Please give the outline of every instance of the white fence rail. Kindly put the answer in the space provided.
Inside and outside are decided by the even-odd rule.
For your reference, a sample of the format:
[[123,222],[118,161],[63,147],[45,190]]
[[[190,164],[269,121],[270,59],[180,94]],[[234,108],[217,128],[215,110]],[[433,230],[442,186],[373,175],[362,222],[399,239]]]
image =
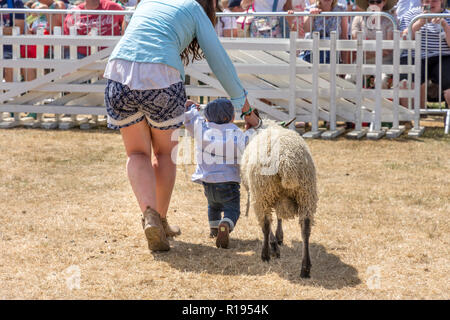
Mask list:
[[[400,73],[412,74],[420,78],[420,65],[399,65],[400,50],[417,49],[417,41],[401,40],[399,32],[395,32],[393,40],[383,40],[379,30],[376,40],[365,40],[360,32],[356,40],[338,39],[337,33],[331,33],[331,39],[320,39],[318,32],[313,32],[311,39],[299,39],[297,32],[290,32],[290,38],[221,38],[221,42],[229,54],[244,85],[248,89],[250,102],[268,116],[281,120],[288,120],[295,116],[297,121],[310,122],[312,129],[305,137],[333,138],[344,131],[338,127],[339,122],[351,122],[355,124],[355,130],[349,133],[349,137],[360,138],[366,134],[370,138],[380,138],[386,134],[390,137],[398,136],[402,132],[401,121],[414,121],[414,129],[409,134],[420,134],[420,99],[415,99],[415,107],[411,109],[400,107],[397,99],[420,97],[420,88],[400,90],[398,83]],[[55,26],[50,35],[21,35],[17,27],[13,29],[13,35],[0,37],[0,57],[4,45],[12,45],[12,59],[0,59],[0,70],[13,69],[13,81],[0,83],[0,127],[12,127],[20,125],[39,126],[47,128],[67,128],[74,125],[79,125],[77,115],[94,115],[88,123],[82,123],[88,127],[96,126],[99,116],[105,115],[103,96],[105,81],[102,76],[109,54],[121,36],[98,36],[98,30],[94,30],[87,36],[76,35],[76,31],[73,27],[69,35],[62,35],[61,27]],[[204,60],[190,65],[185,70],[191,81],[186,87],[187,95],[212,97],[227,96]],[[380,81],[375,81],[375,89],[363,88],[362,80],[365,75],[374,75],[376,79],[381,79],[381,73],[393,74],[393,87],[383,90]],[[355,52],[356,60],[349,64],[341,64],[337,59],[339,52]],[[36,46],[36,58],[20,57],[20,46]],[[383,65],[381,58],[383,50],[393,50],[394,61],[393,65]],[[313,53],[311,63],[298,59],[298,51],[309,50]],[[376,52],[376,64],[366,64],[363,58],[364,52]],[[323,64],[318,60],[320,50],[330,51],[330,64]],[[27,14],[57,12],[67,14],[74,13],[69,10],[25,10]],[[82,12],[99,15],[114,14],[125,15],[131,12],[87,11]],[[77,47],[91,47],[90,56],[78,57]],[[28,79],[23,75],[26,69],[36,69],[36,78]],[[328,121],[330,130],[324,132],[319,129],[319,121]],[[344,79],[344,74],[354,74],[360,80],[355,83]],[[392,128],[387,132],[382,126],[382,122],[392,122]],[[24,113],[37,113],[37,119],[24,117]],[[14,118],[4,117],[4,112],[14,113]],[[372,123],[370,129],[364,129],[364,123]],[[60,115],[73,115],[68,119],[62,119]],[[43,113],[57,116],[42,117]],[[292,16],[305,16],[302,12]],[[49,53],[44,55],[46,45]],[[0,9],[2,15],[6,9]]]

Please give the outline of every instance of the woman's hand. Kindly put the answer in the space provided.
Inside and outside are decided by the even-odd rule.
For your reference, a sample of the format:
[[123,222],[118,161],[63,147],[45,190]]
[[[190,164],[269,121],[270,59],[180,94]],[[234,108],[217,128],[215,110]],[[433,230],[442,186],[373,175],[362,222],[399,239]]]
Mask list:
[[[259,117],[253,112],[252,112],[248,115],[244,116],[245,126],[245,128],[246,130],[253,127],[257,126],[259,122]],[[242,109],[243,112],[247,112],[251,107],[247,99],[246,98],[244,105]]]
[[245,130],[249,129],[253,127],[256,127],[259,123],[259,118],[253,111],[251,114],[244,117],[245,123]]
[[310,14],[312,15],[316,15],[321,13],[323,11],[319,8],[311,8],[310,10]]
[[447,29],[448,25],[445,19],[441,18],[433,18],[431,21],[431,23],[436,24],[440,24],[444,29],[445,30]]
[[200,108],[200,104],[197,103],[193,101],[188,99],[187,101],[186,99],[185,106],[185,110],[188,110],[192,105],[196,105],[195,106],[198,111]]

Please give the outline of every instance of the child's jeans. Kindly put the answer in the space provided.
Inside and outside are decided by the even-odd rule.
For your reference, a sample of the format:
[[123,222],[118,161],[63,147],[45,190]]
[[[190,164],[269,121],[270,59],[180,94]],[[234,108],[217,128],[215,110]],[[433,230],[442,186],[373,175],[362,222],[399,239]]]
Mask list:
[[[230,226],[230,230],[231,232],[234,228],[240,215],[240,185],[236,182],[214,183],[207,183],[203,182],[204,190],[205,195],[208,201],[208,216],[210,228],[217,228],[221,222],[227,222]],[[223,210],[223,219],[221,214]]]

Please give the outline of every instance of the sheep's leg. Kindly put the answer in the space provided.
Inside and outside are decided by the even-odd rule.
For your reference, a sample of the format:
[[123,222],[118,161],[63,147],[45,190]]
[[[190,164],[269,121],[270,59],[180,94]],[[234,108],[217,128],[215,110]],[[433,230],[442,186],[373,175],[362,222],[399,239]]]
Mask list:
[[282,219],[278,219],[278,222],[276,232],[276,238],[278,245],[282,245],[283,243],[283,234],[282,223]]
[[278,242],[276,236],[272,233],[274,232],[270,231],[270,244],[272,252],[277,258],[280,258],[280,250],[278,244]]
[[271,223],[270,225],[270,220],[267,215],[264,215],[264,220],[262,229],[264,237],[261,258],[262,260],[267,262],[270,260],[269,243],[269,238]]
[[306,218],[301,221],[302,238],[303,242],[302,262],[301,271],[301,275],[300,273],[301,278],[309,278],[310,276],[311,263],[310,259],[309,250],[309,240],[311,229],[310,222],[310,218]]

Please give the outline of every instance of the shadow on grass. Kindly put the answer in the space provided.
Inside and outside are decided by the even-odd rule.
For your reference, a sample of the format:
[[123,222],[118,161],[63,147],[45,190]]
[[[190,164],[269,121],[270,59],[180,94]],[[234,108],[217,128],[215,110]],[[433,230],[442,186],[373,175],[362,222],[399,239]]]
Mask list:
[[257,276],[275,272],[281,277],[293,283],[318,286],[328,289],[340,289],[344,287],[353,287],[361,283],[355,268],[341,261],[339,257],[327,251],[321,244],[310,243],[310,253],[312,264],[311,279],[300,279],[301,258],[302,252],[301,242],[293,241],[293,247],[281,245],[281,259],[272,257],[269,263],[263,262],[260,257],[262,246],[261,240],[250,240],[230,239],[230,249],[216,249],[213,239],[211,245],[198,244],[176,241],[171,243],[172,247],[169,253],[153,253],[153,259],[160,261],[164,261],[172,267],[183,272],[189,272],[236,276],[240,275]]

